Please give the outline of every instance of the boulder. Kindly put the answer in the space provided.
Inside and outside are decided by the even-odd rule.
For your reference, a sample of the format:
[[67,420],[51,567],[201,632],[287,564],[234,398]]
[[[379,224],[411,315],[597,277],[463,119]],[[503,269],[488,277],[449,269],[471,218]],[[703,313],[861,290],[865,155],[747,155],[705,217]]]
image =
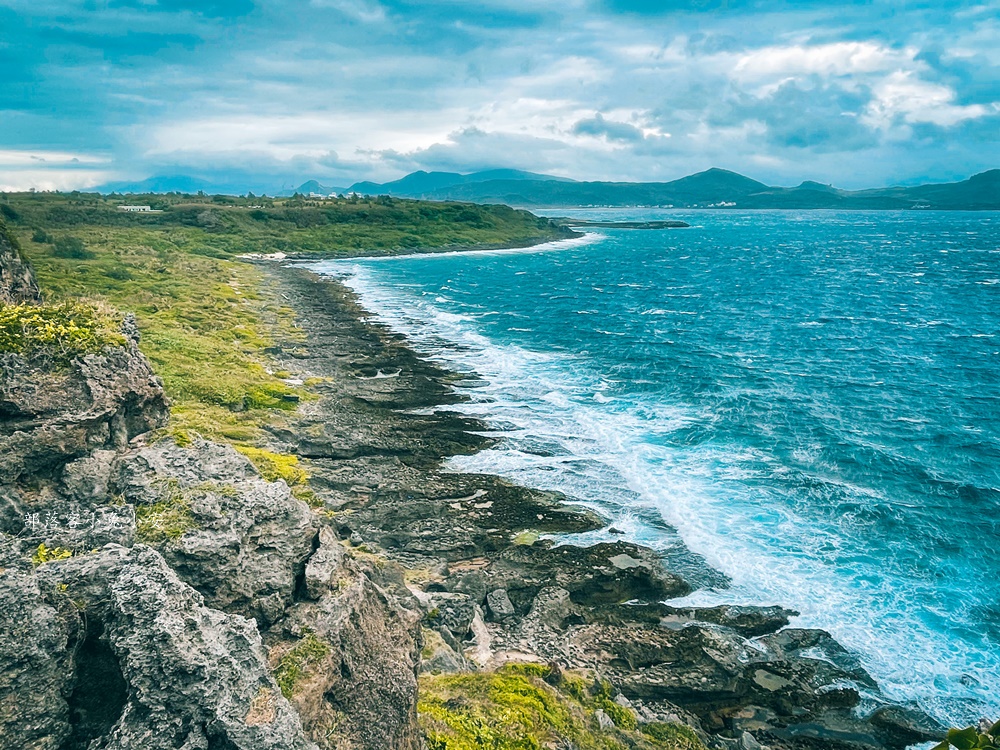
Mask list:
[[159,750],[223,748],[230,750],[309,750],[315,747],[304,738],[299,719],[282,695],[270,673],[255,622],[236,615],[228,615],[206,607],[203,596],[180,580],[155,550],[140,544],[130,550],[110,545],[99,552],[45,565],[38,570],[39,587],[52,586],[65,591],[85,614],[86,630],[77,647],[68,702],[72,726],[67,748],[112,747],[124,750]]
[[165,424],[168,416],[168,404],[161,382],[154,374],[149,362],[138,349],[138,334],[129,318],[122,327],[128,338],[125,346],[110,348],[99,354],[88,354],[73,360],[67,369],[56,369],[15,354],[0,356],[0,483],[13,483],[24,477],[39,479],[58,479],[65,465],[96,450],[124,450],[133,438]]
[[79,639],[82,621],[75,607],[55,586],[40,586],[37,578],[28,571],[7,569],[0,572],[0,747],[13,749],[59,750],[71,732],[69,699],[73,682],[73,662],[71,646]]
[[[296,499],[283,481],[269,482],[262,479],[248,459],[231,447],[197,439],[188,447],[180,447],[168,438],[124,456],[116,464],[111,489],[137,508],[138,538],[156,547],[181,578],[204,595],[210,606],[256,618],[263,627],[277,620],[292,602],[298,577],[303,573],[317,541],[318,521],[306,504]],[[319,558],[313,566],[313,588],[316,596],[321,567]],[[323,554],[336,555],[329,540]]]
[[[298,678],[286,687],[309,735],[323,750],[349,747],[358,750],[420,750],[421,739],[416,719],[417,678],[421,645],[421,608],[384,563],[373,564],[346,556],[336,575],[337,585],[331,588],[317,601],[301,601],[289,610],[279,634],[273,629],[269,637],[271,665],[280,673],[288,664],[297,665]],[[312,657],[302,660],[308,652]]]

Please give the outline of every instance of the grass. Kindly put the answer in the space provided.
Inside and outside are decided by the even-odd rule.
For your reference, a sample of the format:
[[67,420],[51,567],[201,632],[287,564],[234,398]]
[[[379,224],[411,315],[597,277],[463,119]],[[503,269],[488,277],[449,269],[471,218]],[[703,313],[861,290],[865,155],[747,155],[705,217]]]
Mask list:
[[159,487],[161,499],[157,502],[149,505],[139,505],[136,509],[136,537],[138,541],[150,544],[162,543],[176,540],[188,531],[199,527],[190,509],[189,499],[176,480],[164,480]]
[[298,684],[309,668],[321,662],[330,652],[330,646],[309,631],[299,642],[282,656],[272,671],[279,688],[286,699],[291,699],[295,693]]
[[[569,674],[556,681],[547,666],[542,664],[507,665],[496,672],[446,675],[423,675],[420,679],[419,719],[429,750],[536,750],[557,746],[571,746],[584,750],[623,750],[628,747],[643,750],[706,750],[695,734],[685,726],[671,724],[649,724],[640,726],[633,711],[610,700],[608,685],[599,685],[596,690],[588,687],[588,681],[580,675]],[[612,730],[600,730],[596,716],[597,709],[603,710],[616,725]],[[546,677],[557,684],[547,684]]]
[[32,563],[36,566],[55,561],[68,559],[73,556],[73,552],[66,548],[58,547],[49,548],[42,542],[34,552],[32,558]]
[[100,352],[109,347],[125,346],[126,340],[121,331],[122,316],[106,305],[71,301],[48,305],[21,304],[0,306],[0,353],[16,353],[32,358],[43,358],[57,365],[65,365],[80,355]]
[[[262,291],[263,276],[258,269],[235,258],[246,252],[278,252],[333,256],[393,253],[421,248],[525,244],[564,236],[565,232],[544,219],[502,206],[491,207],[388,199],[319,201],[193,196],[133,196],[127,201],[153,205],[163,213],[127,214],[116,209],[123,199],[87,194],[26,193],[0,196],[0,208],[48,300],[57,306],[90,300],[135,313],[142,336],[141,349],[149,357],[172,402],[170,433],[183,442],[191,433],[234,444],[254,462],[265,477],[284,478],[305,501],[318,504],[305,486],[306,476],[294,457],[266,452],[265,426],[279,424],[309,392],[284,382],[290,373],[277,371],[267,350],[278,341],[304,343],[291,309],[268,300]],[[11,313],[9,347],[26,345],[17,333],[21,313]],[[101,343],[80,341],[81,351]],[[66,348],[66,357],[75,353],[74,344]],[[79,335],[68,330],[63,338]]]

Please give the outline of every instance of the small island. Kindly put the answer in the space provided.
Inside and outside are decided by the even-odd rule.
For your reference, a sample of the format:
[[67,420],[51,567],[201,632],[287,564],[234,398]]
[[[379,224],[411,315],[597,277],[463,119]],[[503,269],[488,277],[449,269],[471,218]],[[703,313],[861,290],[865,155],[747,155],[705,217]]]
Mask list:
[[690,224],[683,221],[675,220],[629,221],[608,221],[575,219],[568,217],[553,217],[552,221],[560,226],[577,228],[592,227],[627,229],[649,229],[647,230],[682,228],[689,228]]

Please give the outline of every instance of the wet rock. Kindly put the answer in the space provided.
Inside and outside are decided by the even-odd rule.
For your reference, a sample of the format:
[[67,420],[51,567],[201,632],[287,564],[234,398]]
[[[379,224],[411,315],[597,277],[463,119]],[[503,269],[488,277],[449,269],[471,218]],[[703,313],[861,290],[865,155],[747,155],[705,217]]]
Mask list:
[[614,542],[585,547],[565,545],[550,548],[541,544],[512,546],[498,555],[489,571],[495,579],[503,582],[516,609],[521,613],[528,611],[534,598],[543,587],[555,585],[568,591],[573,602],[580,605],[595,605],[624,602],[630,600],[655,601],[687,594],[691,589],[684,580],[668,571],[654,551],[624,542]]
[[727,627],[749,638],[774,633],[789,624],[790,618],[797,616],[798,612],[775,606],[767,607],[741,606],[727,605],[710,608],[678,608],[662,605],[660,609],[661,624],[666,627],[681,626],[691,622],[713,623]]
[[885,706],[875,711],[869,719],[870,723],[884,734],[886,746],[900,748],[924,742],[939,742],[945,739],[947,732],[945,728],[922,712],[899,706]]
[[[136,505],[140,521],[138,537],[156,547],[181,578],[202,593],[212,607],[256,618],[264,627],[278,619],[292,602],[298,576],[304,573],[307,559],[312,554],[319,523],[306,505],[294,497],[284,481],[270,482],[261,479],[250,462],[231,447],[196,439],[190,447],[181,448],[168,439],[124,456],[117,464],[112,488],[128,502]],[[157,521],[169,511],[174,513],[174,533],[160,528]],[[313,592],[318,593],[321,559],[314,566]],[[335,554],[329,543],[323,554]],[[182,525],[177,529],[177,513]]]

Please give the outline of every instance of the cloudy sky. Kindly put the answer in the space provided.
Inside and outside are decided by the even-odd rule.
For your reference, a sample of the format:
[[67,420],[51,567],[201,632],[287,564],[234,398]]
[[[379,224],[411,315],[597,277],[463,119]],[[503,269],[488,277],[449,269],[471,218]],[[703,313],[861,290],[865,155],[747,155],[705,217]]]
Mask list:
[[481,0],[0,0],[0,189],[73,189],[163,175],[189,175],[241,190],[274,190],[313,178],[338,187],[361,179],[390,180],[417,169],[466,171],[514,166],[579,179],[666,180],[718,165],[776,185],[814,179],[850,188],[960,179],[1000,164],[1000,0],[965,2],[910,0]]

